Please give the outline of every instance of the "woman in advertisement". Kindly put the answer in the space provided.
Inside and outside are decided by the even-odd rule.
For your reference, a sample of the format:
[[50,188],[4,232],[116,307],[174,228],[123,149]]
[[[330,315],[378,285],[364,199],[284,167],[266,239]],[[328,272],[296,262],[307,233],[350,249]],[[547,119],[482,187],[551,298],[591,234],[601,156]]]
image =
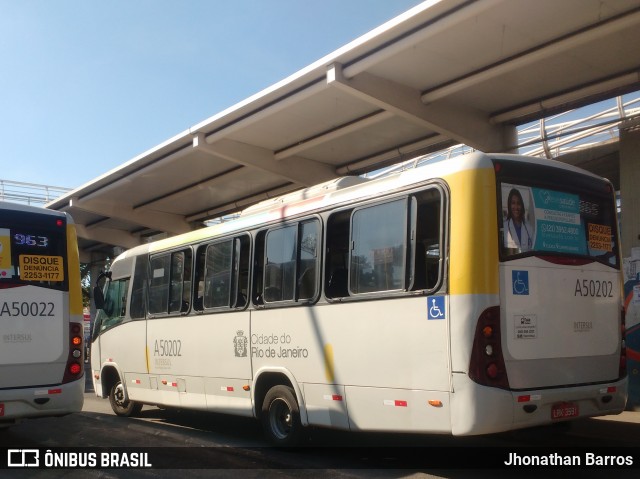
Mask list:
[[504,247],[511,250],[515,249],[520,253],[528,251],[533,248],[534,232],[533,228],[526,220],[526,213],[523,198],[520,192],[517,188],[513,188],[509,191],[507,203],[507,215],[504,221]]

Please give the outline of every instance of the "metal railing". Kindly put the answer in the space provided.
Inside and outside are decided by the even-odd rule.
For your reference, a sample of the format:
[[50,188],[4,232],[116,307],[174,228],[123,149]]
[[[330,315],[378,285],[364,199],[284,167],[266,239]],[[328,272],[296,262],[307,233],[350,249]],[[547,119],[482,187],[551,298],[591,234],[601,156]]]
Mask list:
[[71,191],[69,188],[29,183],[0,179],[0,201],[5,201],[30,205],[41,206]]

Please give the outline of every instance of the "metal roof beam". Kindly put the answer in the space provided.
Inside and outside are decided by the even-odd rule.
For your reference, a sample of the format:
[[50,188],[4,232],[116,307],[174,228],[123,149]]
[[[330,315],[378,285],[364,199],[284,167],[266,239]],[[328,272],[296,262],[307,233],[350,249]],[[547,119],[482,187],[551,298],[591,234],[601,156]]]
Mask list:
[[103,200],[85,198],[80,200],[73,199],[69,202],[69,206],[110,218],[127,222],[154,230],[164,231],[173,234],[179,234],[187,232],[193,229],[189,223],[181,216],[165,212],[160,212],[145,208],[134,209],[130,206],[108,201],[108,197]]
[[491,115],[490,120],[493,124],[510,122],[521,123],[523,118],[530,117],[534,115],[539,116],[545,112],[551,111],[556,108],[568,105],[574,102],[588,98],[596,97],[604,92],[613,92],[628,87],[632,87],[640,85],[640,70],[611,77],[595,83],[576,88],[564,93],[553,96],[548,96],[518,107]]
[[117,230],[112,228],[100,227],[87,227],[83,225],[76,225],[76,230],[79,237],[89,240],[122,247],[128,249],[142,244],[140,238],[122,230]]
[[280,160],[291,157],[301,152],[358,131],[393,117],[392,112],[382,110],[329,130],[309,138],[298,141],[296,144],[282,149],[275,153],[275,159]]
[[541,60],[554,56],[558,56],[587,43],[598,40],[608,35],[615,34],[624,29],[637,25],[640,20],[640,7],[617,16],[564,36],[557,40],[532,48],[527,51],[511,57],[473,72],[439,87],[434,88],[423,94],[421,98],[426,103],[438,100],[459,92],[478,83],[490,81],[521,68],[528,67]]
[[208,210],[197,213],[187,217],[187,221],[196,222],[211,219],[235,212],[240,211],[261,201],[267,200],[289,193],[293,190],[297,189],[290,184],[286,184],[275,188],[239,199],[231,203],[224,204]]
[[491,125],[487,117],[479,112],[440,102],[436,102],[425,105],[421,100],[421,92],[404,85],[364,72],[350,79],[344,77],[341,64],[332,64],[327,71],[327,83],[365,101],[391,112],[412,122],[480,150],[497,152],[510,150],[514,145],[515,128],[509,126]]
[[204,134],[200,133],[193,139],[193,146],[212,155],[234,163],[253,167],[276,175],[289,181],[305,186],[311,186],[337,177],[338,175],[332,167],[322,163],[296,156],[277,161],[273,151],[260,147],[227,139],[221,139],[212,144],[208,143]]

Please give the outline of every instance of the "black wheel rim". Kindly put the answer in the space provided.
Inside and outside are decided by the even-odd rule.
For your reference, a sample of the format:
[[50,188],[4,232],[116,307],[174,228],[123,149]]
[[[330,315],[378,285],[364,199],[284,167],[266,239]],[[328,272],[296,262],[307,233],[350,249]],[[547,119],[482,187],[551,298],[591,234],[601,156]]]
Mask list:
[[125,400],[124,392],[124,388],[121,382],[119,384],[115,386],[114,393],[114,399],[117,407],[121,408],[122,409],[126,409],[127,404]]
[[273,434],[277,439],[282,440],[288,438],[293,427],[293,416],[292,411],[288,403],[279,397],[272,402],[269,412],[269,421],[271,430]]

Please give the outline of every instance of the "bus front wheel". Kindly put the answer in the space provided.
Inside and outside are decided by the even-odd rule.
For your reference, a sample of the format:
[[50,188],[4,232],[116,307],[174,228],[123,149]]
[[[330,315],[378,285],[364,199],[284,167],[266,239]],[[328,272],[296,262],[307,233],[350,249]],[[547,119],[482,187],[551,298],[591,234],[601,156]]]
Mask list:
[[109,398],[110,404],[115,414],[122,417],[129,417],[137,415],[142,410],[142,404],[125,399],[125,394],[124,387],[121,381],[119,381],[110,389]]
[[299,443],[303,434],[303,428],[300,418],[299,406],[292,388],[287,386],[279,385],[271,388],[266,395],[263,404],[261,412],[261,420],[264,432],[268,439],[274,444],[280,446],[292,446]]

